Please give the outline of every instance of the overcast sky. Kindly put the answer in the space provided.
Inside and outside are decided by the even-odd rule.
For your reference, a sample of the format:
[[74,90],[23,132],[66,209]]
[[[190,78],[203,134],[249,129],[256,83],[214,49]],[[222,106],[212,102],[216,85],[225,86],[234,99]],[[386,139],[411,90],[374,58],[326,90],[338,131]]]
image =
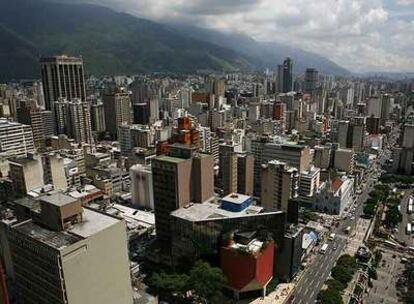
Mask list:
[[142,17],[162,22],[175,21],[186,22],[198,26],[246,34],[258,40],[280,42],[320,54],[355,72],[378,71],[414,71],[414,0],[85,0],[85,2],[94,2]]

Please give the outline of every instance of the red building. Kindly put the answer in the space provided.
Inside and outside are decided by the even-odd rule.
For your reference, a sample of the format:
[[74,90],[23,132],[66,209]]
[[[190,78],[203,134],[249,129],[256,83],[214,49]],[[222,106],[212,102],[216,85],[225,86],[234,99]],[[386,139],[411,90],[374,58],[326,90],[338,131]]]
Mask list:
[[266,293],[266,286],[273,279],[275,247],[273,240],[267,243],[264,243],[256,239],[254,239],[246,244],[236,243],[232,241],[229,245],[221,248],[220,254],[221,268],[227,279],[228,288],[233,290],[237,299],[240,292],[244,292],[258,290],[262,290],[264,296]]
[[273,119],[278,120],[284,120],[285,112],[286,105],[283,103],[279,101],[277,101],[274,103],[273,118]]

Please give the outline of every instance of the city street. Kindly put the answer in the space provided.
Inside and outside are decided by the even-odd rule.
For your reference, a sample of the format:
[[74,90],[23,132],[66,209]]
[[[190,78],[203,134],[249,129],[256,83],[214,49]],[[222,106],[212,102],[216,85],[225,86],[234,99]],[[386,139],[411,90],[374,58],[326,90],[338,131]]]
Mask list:
[[[346,245],[346,239],[342,236],[336,236],[335,240],[329,242],[329,246],[327,252],[324,254],[317,253],[316,257],[297,285],[295,295],[296,302],[294,303],[301,304],[314,303],[319,292],[325,282],[328,278],[331,271],[336,261],[341,254],[343,250]],[[336,243],[337,249],[333,251],[333,243]]]
[[[367,228],[367,222],[359,218],[363,213],[363,204],[367,199],[369,194],[378,180],[376,175],[376,170],[380,170],[386,159],[389,155],[389,151],[387,150],[380,154],[377,162],[375,162],[364,178],[366,182],[361,194],[357,196],[355,203],[349,208],[355,207],[354,217],[348,217],[340,222],[339,226],[331,231],[337,234],[336,239],[337,248],[334,252],[332,249],[332,242],[330,242],[329,248],[325,255],[318,254],[315,260],[308,267],[303,274],[296,286],[295,297],[295,304],[307,304],[314,303],[319,292],[326,280],[328,279],[330,272],[339,256],[344,253],[348,239],[356,233],[355,230],[357,223],[359,223],[358,227],[363,227],[357,231],[360,235],[365,234],[362,228]],[[349,226],[351,227],[351,231],[349,235],[345,234],[345,229]],[[360,236],[357,241],[360,242]]]

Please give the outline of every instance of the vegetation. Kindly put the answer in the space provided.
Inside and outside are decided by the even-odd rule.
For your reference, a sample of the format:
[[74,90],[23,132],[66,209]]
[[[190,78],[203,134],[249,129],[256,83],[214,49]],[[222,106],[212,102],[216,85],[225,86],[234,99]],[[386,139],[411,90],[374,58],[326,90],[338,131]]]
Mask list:
[[397,226],[402,220],[402,215],[398,209],[398,205],[392,205],[386,212],[385,223],[387,226],[392,228]]
[[387,201],[390,192],[389,187],[390,186],[386,185],[378,184],[380,185],[375,185],[374,190],[369,193],[369,198],[365,201],[363,211],[364,215],[368,218],[372,218],[374,216],[379,203]]
[[336,266],[332,270],[332,275],[333,279],[328,280],[325,284],[329,287],[327,289],[320,292],[318,298],[321,304],[343,303],[341,294],[348,284],[352,279],[354,274],[358,267],[355,257],[348,255],[342,255],[338,260]]
[[160,296],[160,299],[165,299],[172,303],[187,303],[186,292],[191,290],[194,297],[213,304],[223,302],[222,290],[226,282],[226,280],[222,272],[219,268],[211,267],[208,263],[198,260],[190,270],[189,275],[185,274],[171,273],[153,273],[151,277],[146,281],[151,291]]
[[380,179],[381,182],[388,184],[395,183],[410,184],[414,183],[414,176],[395,175],[383,175]]

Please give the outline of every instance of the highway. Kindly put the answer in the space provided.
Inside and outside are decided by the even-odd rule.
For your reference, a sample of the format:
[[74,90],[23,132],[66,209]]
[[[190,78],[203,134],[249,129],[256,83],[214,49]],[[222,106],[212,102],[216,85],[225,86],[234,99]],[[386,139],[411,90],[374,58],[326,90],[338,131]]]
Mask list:
[[[362,193],[358,195],[354,204],[355,210],[353,218],[348,217],[340,222],[339,226],[333,229],[332,232],[336,233],[335,241],[329,243],[328,251],[323,255],[318,252],[314,260],[305,271],[297,284],[294,292],[295,304],[306,304],[315,303],[317,296],[323,285],[330,275],[331,270],[334,266],[338,258],[342,253],[346,245],[349,236],[344,233],[345,228],[349,226],[351,227],[351,236],[358,219],[363,214],[363,204],[372,190],[378,179],[376,175],[376,170],[381,170],[381,166],[385,163],[385,160],[391,156],[391,152],[387,149],[379,153],[378,161],[374,163],[371,169],[366,174],[364,178],[366,184],[363,186]],[[396,134],[395,129],[391,132],[390,141],[391,148],[395,144]],[[337,244],[337,249],[333,251],[333,242]]]

